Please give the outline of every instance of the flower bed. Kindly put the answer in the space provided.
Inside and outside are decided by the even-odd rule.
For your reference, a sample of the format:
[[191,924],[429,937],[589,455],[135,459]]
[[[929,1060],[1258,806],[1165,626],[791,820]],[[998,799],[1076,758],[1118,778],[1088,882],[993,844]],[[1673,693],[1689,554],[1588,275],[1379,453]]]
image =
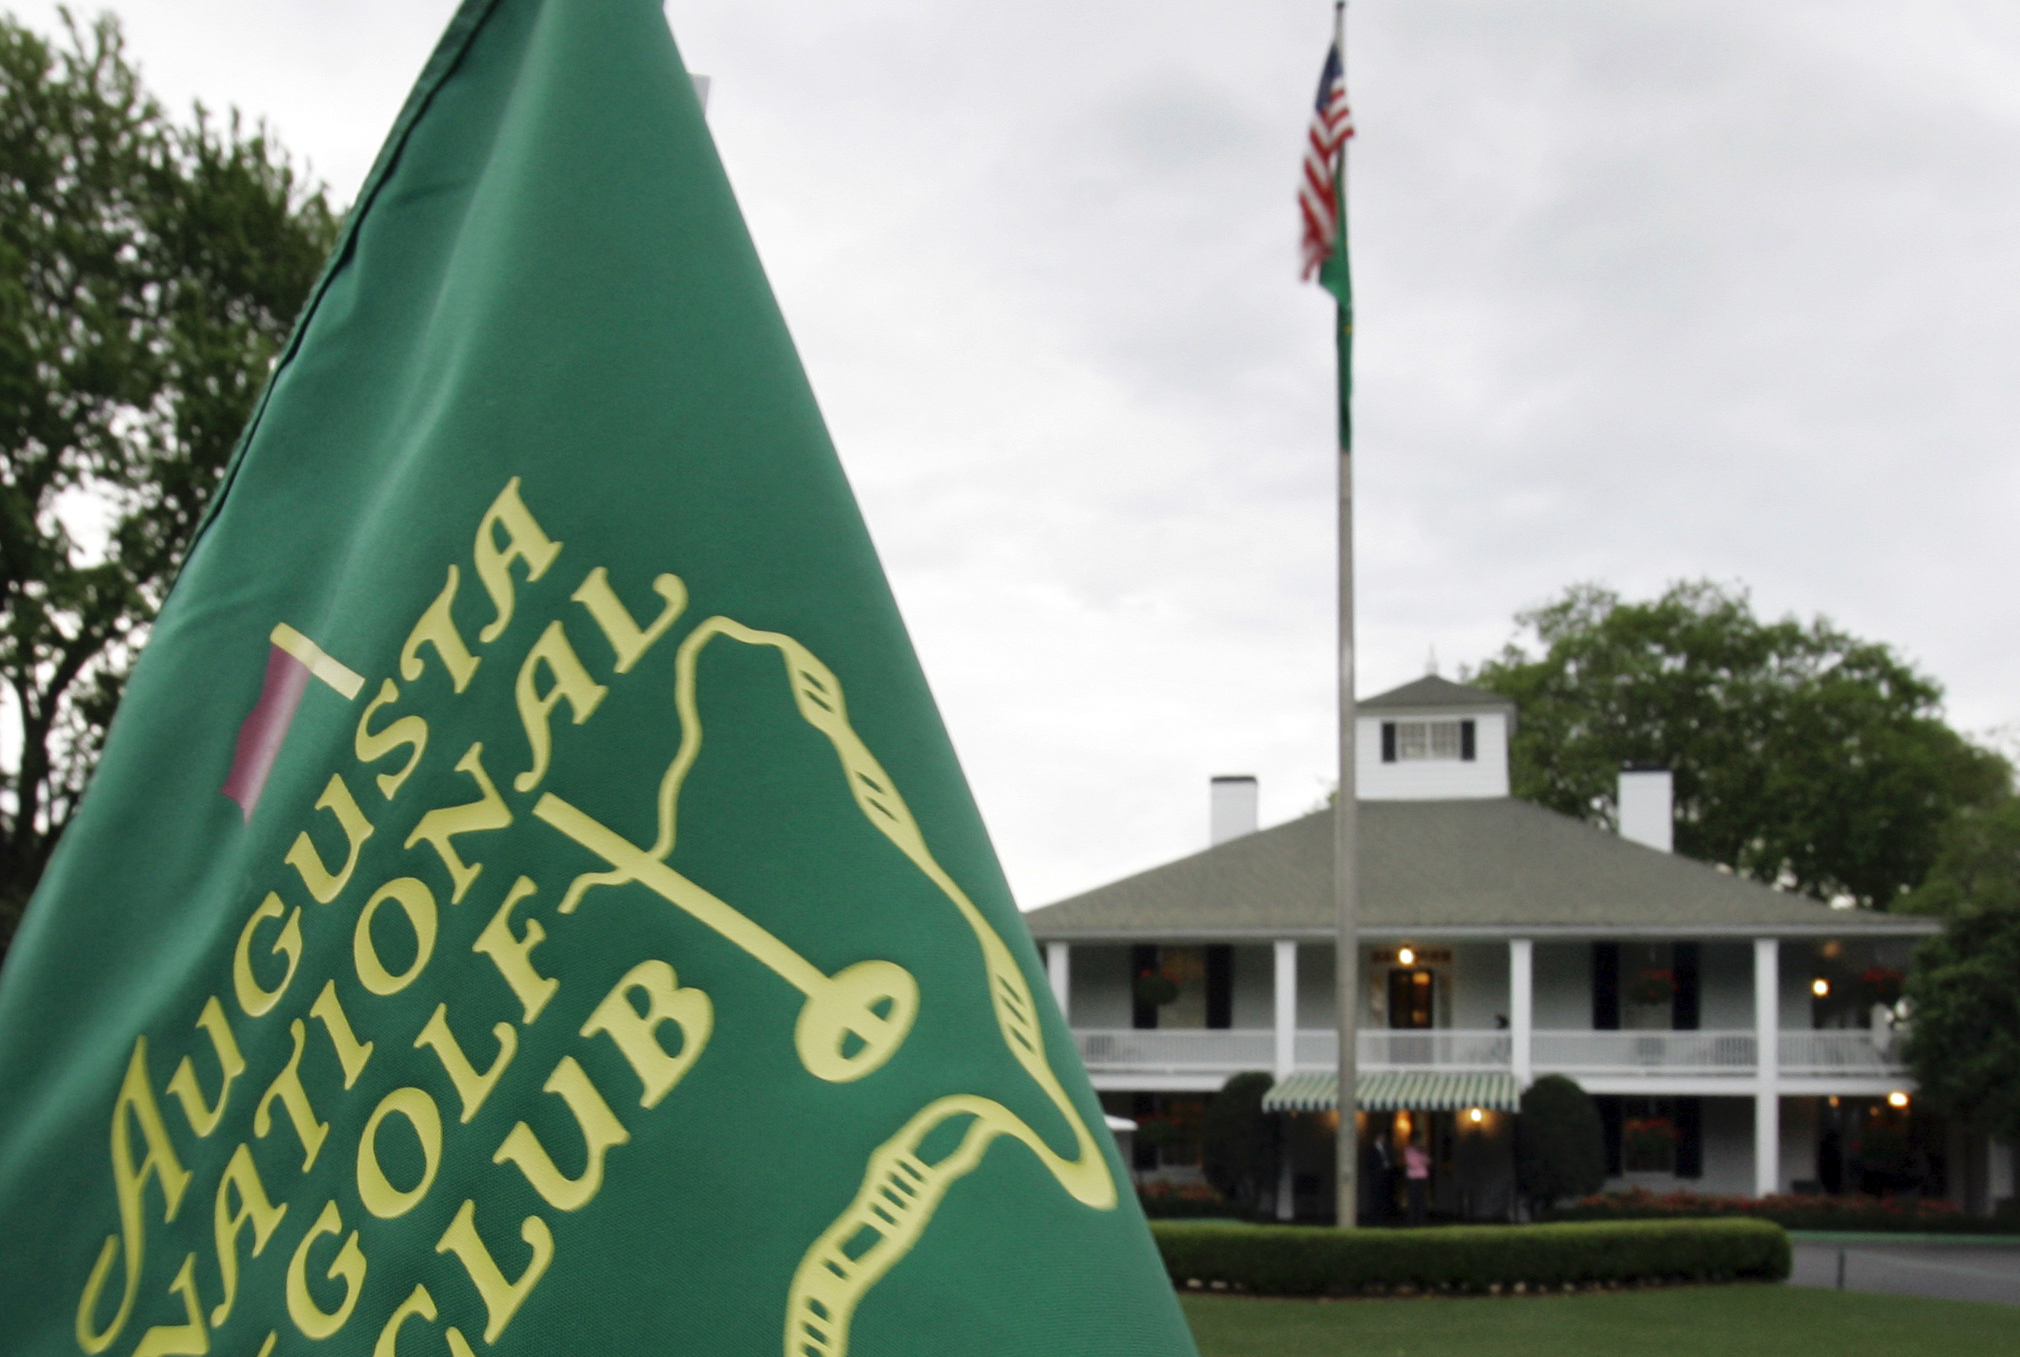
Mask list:
[[1680,1190],[1661,1194],[1637,1187],[1629,1192],[1591,1196],[1550,1212],[1550,1219],[1560,1221],[1597,1221],[1741,1217],[1769,1220],[1789,1230],[1857,1232],[1962,1233],[2015,1232],[2020,1221],[1970,1216],[1950,1202],[1898,1197],[1840,1196],[1776,1194],[1761,1198],[1707,1195]]
[[1153,1182],[1138,1187],[1139,1200],[1146,1216],[1156,1219],[1241,1218],[1251,1213],[1224,1198],[1206,1183],[1176,1183]]
[[1512,1292],[1670,1283],[1785,1279],[1792,1254],[1786,1231],[1767,1221],[1731,1219],[1458,1226],[1411,1230],[1338,1229],[1279,1225],[1215,1225],[1160,1220],[1151,1226],[1168,1272],[1179,1287],[1236,1291],[1262,1295],[1373,1295]]

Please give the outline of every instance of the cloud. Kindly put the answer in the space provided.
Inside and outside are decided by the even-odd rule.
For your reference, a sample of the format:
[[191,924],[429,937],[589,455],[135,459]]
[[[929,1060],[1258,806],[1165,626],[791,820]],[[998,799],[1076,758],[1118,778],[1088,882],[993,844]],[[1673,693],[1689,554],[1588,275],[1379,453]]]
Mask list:
[[[1358,325],[1358,586],[1363,692],[1414,678],[1433,645],[1448,671],[1504,642],[1515,611],[1582,579],[1645,594],[1682,575],[1746,580],[1765,612],[1817,612],[1900,647],[1946,683],[1965,727],[2012,722],[2016,476],[2020,349],[2020,16],[1983,4],[1356,0],[1349,67],[1360,126],[1351,173]],[[1325,297],[1296,281],[1293,183],[1328,25],[1324,7],[1137,0],[955,7],[910,0],[673,0],[669,12],[690,65],[713,76],[712,125],[1007,868],[1028,906],[1203,845],[1209,774],[1256,771],[1271,820],[1313,805],[1332,769],[1332,360]],[[140,0],[125,7],[134,49],[163,90],[262,113],[345,194],[356,184],[451,7],[444,3]]]

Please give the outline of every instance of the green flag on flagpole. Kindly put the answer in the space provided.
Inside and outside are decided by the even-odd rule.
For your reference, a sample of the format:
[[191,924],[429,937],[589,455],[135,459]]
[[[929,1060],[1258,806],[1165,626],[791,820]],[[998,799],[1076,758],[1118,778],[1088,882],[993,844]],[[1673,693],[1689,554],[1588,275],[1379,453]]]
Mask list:
[[976,812],[655,0],[467,0],[404,109],[252,423],[129,688],[92,788],[49,868],[0,976],[0,1347],[11,1354],[784,1352],[789,1357],[967,1352],[1189,1354],[1183,1319]]
[[1336,358],[1339,445],[1343,452],[1352,449],[1352,355],[1354,312],[1348,245],[1346,209],[1345,157],[1342,149],[1337,174],[1337,223],[1334,247],[1320,267],[1319,282],[1336,297],[1337,309]]

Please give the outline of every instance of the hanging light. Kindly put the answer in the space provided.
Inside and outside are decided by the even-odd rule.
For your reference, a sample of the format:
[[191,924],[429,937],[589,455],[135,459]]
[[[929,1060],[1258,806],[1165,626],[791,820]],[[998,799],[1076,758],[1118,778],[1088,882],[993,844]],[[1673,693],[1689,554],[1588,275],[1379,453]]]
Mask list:
[[1484,1109],[1475,1107],[1468,1110],[1467,1115],[1469,1121],[1475,1124],[1481,1124],[1484,1120]]
[[1405,946],[1400,948],[1397,954],[1397,959],[1399,963],[1406,966],[1413,965],[1416,960],[1416,954],[1412,948]]
[[1910,1103],[1909,1095],[1902,1091],[1895,1091],[1887,1094],[1887,1101],[1889,1105],[1897,1109],[1906,1108]]

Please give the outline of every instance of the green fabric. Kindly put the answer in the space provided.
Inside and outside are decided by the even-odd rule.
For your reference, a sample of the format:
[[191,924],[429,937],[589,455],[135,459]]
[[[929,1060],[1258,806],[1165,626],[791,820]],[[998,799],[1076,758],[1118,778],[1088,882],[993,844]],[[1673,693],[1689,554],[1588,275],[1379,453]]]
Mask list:
[[[1455,1111],[1477,1107],[1488,1110],[1512,1112],[1519,1110],[1520,1090],[1512,1074],[1489,1071],[1390,1070],[1357,1074],[1355,1106],[1366,1111]],[[1308,1072],[1292,1074],[1267,1092],[1261,1102],[1264,1112],[1309,1112],[1337,1110],[1338,1078],[1333,1072]]]
[[[0,1349],[12,1354],[377,1352],[918,1354],[1194,1351],[1163,1271],[991,850],[655,0],[469,0],[403,112],[137,671],[90,794],[41,886],[0,980]],[[263,787],[239,781],[260,730],[285,732]]]
[[1338,436],[1341,452],[1350,452],[1352,448],[1352,349],[1354,326],[1354,312],[1348,243],[1346,201],[1346,162],[1343,148],[1337,168],[1337,218],[1334,252],[1321,264],[1319,277],[1321,284],[1336,297],[1336,342],[1338,421]]

